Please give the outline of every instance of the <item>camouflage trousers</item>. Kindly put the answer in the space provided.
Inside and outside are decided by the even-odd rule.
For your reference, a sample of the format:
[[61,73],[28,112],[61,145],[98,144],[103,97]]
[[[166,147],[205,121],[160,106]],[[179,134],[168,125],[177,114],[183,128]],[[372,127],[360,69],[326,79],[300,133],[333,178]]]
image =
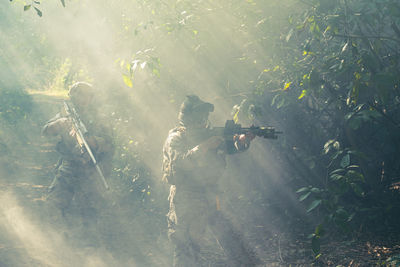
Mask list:
[[96,186],[91,176],[93,175],[93,171],[83,169],[72,162],[64,160],[58,168],[51,188],[48,193],[47,200],[51,209],[60,211],[61,216],[65,216],[65,212],[71,208],[73,200],[76,203],[77,209],[74,210],[80,214],[73,214],[87,220],[96,220],[97,212],[96,206],[98,206],[101,199]]
[[[254,255],[248,247],[242,237],[239,231],[235,230],[231,223],[223,214],[220,210],[218,198],[208,196],[202,192],[195,192],[189,191],[177,192],[175,186],[171,186],[169,198],[170,204],[170,209],[167,215],[168,229],[169,238],[174,247],[173,267],[226,266],[256,266],[256,260]],[[221,249],[225,255],[223,260],[216,258],[212,258],[208,252],[212,251],[210,240],[214,241],[215,245]],[[212,238],[209,238],[208,234],[212,234]]]

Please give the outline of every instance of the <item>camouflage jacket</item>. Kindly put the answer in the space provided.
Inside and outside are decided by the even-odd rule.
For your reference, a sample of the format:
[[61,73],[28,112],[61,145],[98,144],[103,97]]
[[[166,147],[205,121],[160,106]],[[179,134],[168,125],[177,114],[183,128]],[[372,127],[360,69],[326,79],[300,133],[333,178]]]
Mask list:
[[[56,146],[56,149],[60,154],[65,165],[66,164],[74,165],[74,169],[79,167],[86,168],[91,165],[91,161],[87,151],[84,147],[81,147],[77,141],[76,134],[72,125],[71,119],[65,113],[63,110],[45,124],[42,130],[42,134],[46,136],[58,136],[59,140]],[[89,135],[85,136],[87,141],[94,145],[90,146],[95,157],[98,162],[102,162],[105,166],[104,161],[110,161],[114,151],[114,147],[112,143],[111,135],[107,134],[106,129],[99,124],[95,124],[95,120],[87,118],[82,118],[88,130]]]
[[170,130],[170,131],[163,148],[163,164],[162,168],[163,174],[163,181],[176,186],[180,189],[194,191],[215,190],[217,182],[222,175],[226,166],[226,154],[240,152],[234,145],[234,142],[228,142],[216,149],[204,154],[198,153],[198,145],[210,137],[212,132],[208,129],[204,129],[197,131],[189,131],[183,125]]

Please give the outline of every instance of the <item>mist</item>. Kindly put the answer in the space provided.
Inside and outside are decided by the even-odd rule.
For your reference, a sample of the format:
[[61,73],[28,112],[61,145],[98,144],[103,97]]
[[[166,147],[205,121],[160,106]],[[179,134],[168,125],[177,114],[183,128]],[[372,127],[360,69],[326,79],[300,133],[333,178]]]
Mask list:
[[[341,195],[344,203],[338,204],[324,194],[331,188],[328,180],[332,166],[340,165],[340,171],[369,165],[353,151],[362,146],[355,136],[333,147],[341,135],[339,117],[345,117],[348,124],[352,117],[346,115],[355,92],[346,92],[340,97],[328,97],[329,93],[357,85],[361,78],[347,86],[327,77],[331,71],[312,66],[329,42],[341,53],[328,59],[337,62],[332,68],[351,61],[337,59],[347,52],[342,41],[328,36],[329,28],[314,30],[317,17],[306,12],[329,8],[316,1],[233,1],[81,0],[61,1],[13,1],[0,3],[0,91],[3,99],[0,104],[0,266],[172,266],[173,251],[167,236],[168,185],[161,181],[162,148],[170,129],[179,125],[178,115],[181,104],[188,95],[195,95],[216,106],[209,118],[211,126],[224,126],[226,120],[234,120],[244,126],[271,126],[283,132],[276,140],[256,138],[245,152],[227,156],[227,165],[218,185],[223,194],[221,201],[224,215],[228,218],[244,243],[252,249],[261,266],[278,266],[291,263],[296,264],[327,263],[309,243],[321,238],[315,227],[326,222],[325,212],[334,206],[333,220],[338,220],[335,212],[350,202],[354,194],[364,197],[354,185],[369,179],[351,181],[352,192]],[[55,150],[59,138],[42,136],[42,126],[63,109],[63,101],[68,99],[68,89],[77,82],[88,82],[98,90],[92,102],[97,121],[106,128],[112,138],[113,156],[104,164],[109,166],[106,177],[110,191],[99,186],[98,191],[103,200],[95,204],[100,212],[96,221],[87,223],[83,218],[78,201],[74,198],[64,217],[48,208],[48,189],[53,180],[59,155]],[[382,158],[372,161],[377,167],[360,173],[384,177],[387,154],[382,152]],[[224,249],[214,240],[212,256],[219,260],[227,258]],[[322,150],[337,149],[339,163],[322,155]],[[389,115],[384,108],[380,116],[374,115],[369,113],[361,119],[374,118],[376,122]],[[300,187],[311,192],[301,200],[296,192]],[[312,33],[320,42],[301,38],[304,33]],[[348,214],[360,212],[359,221],[365,216],[360,209],[349,209]],[[386,170],[386,175],[397,176],[398,168]],[[339,115],[332,115],[337,100],[343,102],[337,109]],[[313,85],[327,79],[333,85]],[[339,73],[339,78],[358,76]],[[329,208],[311,207],[315,203]],[[344,221],[350,222],[354,215],[349,215]],[[350,114],[355,117],[362,107]],[[391,151],[388,144],[381,151]],[[391,186],[395,179],[386,179]],[[374,188],[363,184],[361,189]]]
[[[16,186],[18,192],[5,188],[2,198],[1,220],[2,236],[20,248],[15,256],[6,252],[2,252],[5,266],[170,266],[172,252],[166,236],[167,188],[161,181],[162,146],[169,130],[177,125],[177,115],[181,103],[187,94],[195,94],[206,101],[213,102],[216,108],[210,118],[212,125],[223,127],[225,120],[232,118],[232,108],[246,97],[241,94],[268,59],[274,52],[272,47],[259,56],[251,40],[256,38],[257,24],[244,25],[239,16],[241,4],[228,10],[218,2],[208,1],[193,6],[183,1],[158,2],[138,1],[67,1],[64,9],[58,1],[47,1],[23,11],[23,2],[1,3],[2,67],[2,87],[25,89],[36,103],[29,118],[2,133],[2,140],[16,142],[15,149],[8,158],[18,158],[22,162],[18,167],[11,165],[9,170],[2,169],[2,179],[11,183],[18,181],[38,186],[38,190]],[[85,232],[95,232],[100,243],[94,247],[82,249],[78,229],[81,222],[72,208],[67,216],[71,228],[55,228],[51,220],[55,215],[46,214],[46,190],[52,181],[57,155],[53,148],[56,141],[39,136],[41,127],[60,110],[69,86],[78,81],[90,82],[100,90],[98,111],[105,120],[101,122],[112,130],[115,148],[111,174],[106,178],[111,187],[110,192],[102,192],[107,202],[96,226],[86,226]],[[226,174],[219,185],[226,191],[226,202],[233,207],[228,214],[236,226],[249,239],[246,225],[256,223],[277,235],[281,229],[272,223],[274,214],[261,205],[249,211],[243,202],[260,201],[249,198],[249,191],[256,191],[258,185],[263,188],[278,188],[291,206],[293,198],[284,188],[282,181],[285,172],[271,153],[271,140],[257,140],[246,153],[229,158]],[[271,2],[271,12],[285,12],[285,2],[278,5]],[[31,129],[16,140],[7,134],[27,128]],[[260,193],[262,198],[277,199],[275,189]],[[34,156],[35,172],[25,170],[27,162],[31,162]],[[34,204],[26,195],[32,190],[36,193]],[[26,149],[34,150],[28,155],[19,156]],[[33,7],[39,8],[43,15],[39,17]],[[253,27],[246,33],[243,27]],[[242,58],[258,58],[250,61]]]
[[[216,107],[210,118],[212,125],[223,127],[225,120],[233,118],[232,107],[246,98],[245,89],[253,86],[249,81],[255,80],[274,53],[274,47],[260,49],[254,40],[261,20],[279,12],[284,16],[293,5],[283,2],[278,5],[270,1],[270,13],[257,14],[257,7],[252,8],[250,3],[242,3],[228,8],[219,2],[208,1],[192,5],[183,1],[67,1],[64,9],[58,1],[44,2],[36,6],[44,14],[40,18],[32,7],[24,13],[22,2],[1,3],[2,51],[2,80],[2,87],[26,89],[36,103],[28,119],[2,133],[2,141],[13,140],[18,148],[9,156],[30,163],[34,157],[37,170],[26,173],[25,164],[2,171],[2,179],[10,183],[19,181],[39,186],[35,192],[38,199],[32,204],[30,198],[19,196],[33,189],[17,187],[17,193],[5,187],[2,199],[1,220],[2,235],[20,248],[17,257],[3,252],[5,266],[165,266],[171,265],[172,251],[167,240],[165,215],[168,211],[167,186],[161,183],[161,149],[169,130],[176,125],[180,105],[187,94],[196,94],[202,99],[213,103]],[[100,242],[93,248],[79,248],[83,242],[75,231],[81,223],[72,206],[68,215],[72,228],[59,230],[52,224],[51,215],[46,214],[46,190],[52,181],[57,155],[54,149],[54,141],[40,136],[40,129],[61,107],[69,86],[78,81],[90,82],[100,90],[98,109],[104,119],[102,123],[112,130],[115,148],[111,174],[106,178],[111,187],[110,192],[102,192],[108,203],[96,226],[86,226],[86,232],[95,232]],[[226,193],[224,200],[227,204],[227,215],[251,246],[258,247],[260,254],[264,248],[250,242],[254,224],[267,237],[280,236],[281,226],[273,219],[281,214],[275,204],[284,198],[287,208],[295,204],[295,195],[285,188],[285,171],[271,149],[279,140],[255,140],[249,151],[229,158],[226,172],[219,185]],[[242,5],[251,8],[260,19],[249,17],[250,23],[244,25],[239,13]],[[279,127],[272,115],[262,122],[246,119],[240,121],[248,126],[253,123],[267,123]],[[16,140],[6,135],[27,128],[31,124],[30,132],[24,132],[23,137]],[[279,31],[277,22],[272,21],[269,26],[271,33]],[[19,153],[36,144],[29,155],[21,157]],[[275,205],[275,210],[268,208],[262,200]]]

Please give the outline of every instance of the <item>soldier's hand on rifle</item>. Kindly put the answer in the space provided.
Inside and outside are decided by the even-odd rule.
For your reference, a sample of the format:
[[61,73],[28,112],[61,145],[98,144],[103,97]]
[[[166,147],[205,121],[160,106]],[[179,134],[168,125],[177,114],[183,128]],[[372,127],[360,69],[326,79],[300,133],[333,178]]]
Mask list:
[[243,150],[248,148],[250,144],[250,143],[255,137],[254,133],[248,132],[246,134],[234,135],[233,139],[235,143],[235,147],[239,150]]
[[75,128],[71,126],[70,128],[69,135],[74,138],[76,137],[77,132]]

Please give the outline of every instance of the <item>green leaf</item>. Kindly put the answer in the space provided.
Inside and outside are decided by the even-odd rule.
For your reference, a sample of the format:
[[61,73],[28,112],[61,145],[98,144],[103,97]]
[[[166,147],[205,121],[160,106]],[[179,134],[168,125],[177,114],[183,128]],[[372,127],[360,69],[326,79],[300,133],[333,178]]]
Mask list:
[[358,82],[355,83],[355,84],[348,93],[347,105],[353,104],[357,104],[357,103],[359,96],[360,86]]
[[321,193],[321,189],[315,187],[311,189],[311,192],[316,193]]
[[320,239],[317,237],[313,237],[312,242],[312,250],[315,255],[319,255],[320,251]]
[[358,165],[351,165],[346,168],[347,169],[359,169],[360,166]]
[[307,191],[311,188],[307,187],[303,187],[299,189],[296,191],[296,193],[300,193],[306,191]]
[[290,42],[289,41],[294,31],[293,27],[291,30],[290,28],[290,30],[286,37],[286,42]]
[[356,171],[352,170],[349,170],[346,174],[347,177],[352,181],[361,182],[359,181],[364,182],[364,176],[360,173]]
[[334,139],[330,139],[332,140],[328,140],[324,145],[324,154],[328,154],[332,146],[335,150],[339,150],[340,148],[340,143]]
[[271,105],[272,106],[274,106],[276,102],[280,95],[278,94],[276,95],[272,98]]
[[331,146],[335,140],[333,139],[329,140],[324,144],[324,154],[327,154],[330,150]]
[[325,30],[324,33],[325,33],[330,30],[331,30],[331,26],[329,25],[328,25]]
[[302,90],[302,92],[298,98],[298,99],[302,99],[305,95],[306,97],[307,91],[307,90]]
[[349,112],[351,113],[346,114],[344,118],[346,121],[351,119],[354,115],[356,113],[353,112]]
[[337,169],[333,171],[329,174],[331,175],[340,173],[345,171],[345,169]]
[[345,176],[338,174],[332,174],[330,177],[331,180],[336,181],[337,181],[343,178]]
[[321,204],[322,200],[314,200],[310,205],[308,209],[307,208],[307,212],[310,212],[316,208]]
[[31,5],[25,5],[24,7],[24,11],[26,11],[30,9],[31,7]]
[[158,77],[160,76],[160,73],[158,69],[157,68],[153,68],[152,72],[154,72],[152,73]]
[[332,160],[336,160],[339,156],[343,154],[343,151],[339,151],[335,152],[332,156]]
[[346,42],[342,48],[341,53],[342,51],[342,53],[346,51],[348,47],[348,42]]
[[42,13],[41,10],[37,9],[39,8],[34,7],[34,9],[35,9],[38,16],[41,17],[42,17]]
[[345,168],[350,165],[350,156],[351,155],[347,154],[342,158],[340,165],[342,168]]
[[303,195],[299,198],[299,201],[302,201],[306,199],[307,197],[308,199],[308,197],[311,193],[311,191]]
[[282,96],[281,98],[278,103],[277,102],[276,108],[279,109],[284,106],[285,102],[285,100]]
[[283,91],[287,90],[290,86],[292,82],[286,82],[284,86]]
[[360,197],[363,197],[365,193],[364,192],[364,191],[359,185],[355,183],[352,183],[350,184],[355,194]]
[[130,63],[127,63],[126,68],[132,72],[134,72],[136,69],[140,61],[141,60],[134,60]]
[[61,0],[61,2],[63,6],[64,8],[65,6],[65,0]]
[[335,214],[336,212],[336,218],[338,221],[345,222],[348,220],[349,216],[348,212],[342,207],[340,207],[336,210]]
[[132,80],[131,79],[128,75],[123,74],[123,80],[126,85],[131,88],[132,88],[133,84]]
[[315,230],[315,236],[318,237],[322,237],[320,236],[324,235],[325,232],[323,228],[323,224],[322,223],[318,225]]
[[362,116],[353,116],[348,122],[349,126],[354,130],[356,130],[360,128],[363,122],[363,120]]
[[355,214],[356,213],[352,213],[348,218],[347,222],[348,221],[349,222],[354,218]]

